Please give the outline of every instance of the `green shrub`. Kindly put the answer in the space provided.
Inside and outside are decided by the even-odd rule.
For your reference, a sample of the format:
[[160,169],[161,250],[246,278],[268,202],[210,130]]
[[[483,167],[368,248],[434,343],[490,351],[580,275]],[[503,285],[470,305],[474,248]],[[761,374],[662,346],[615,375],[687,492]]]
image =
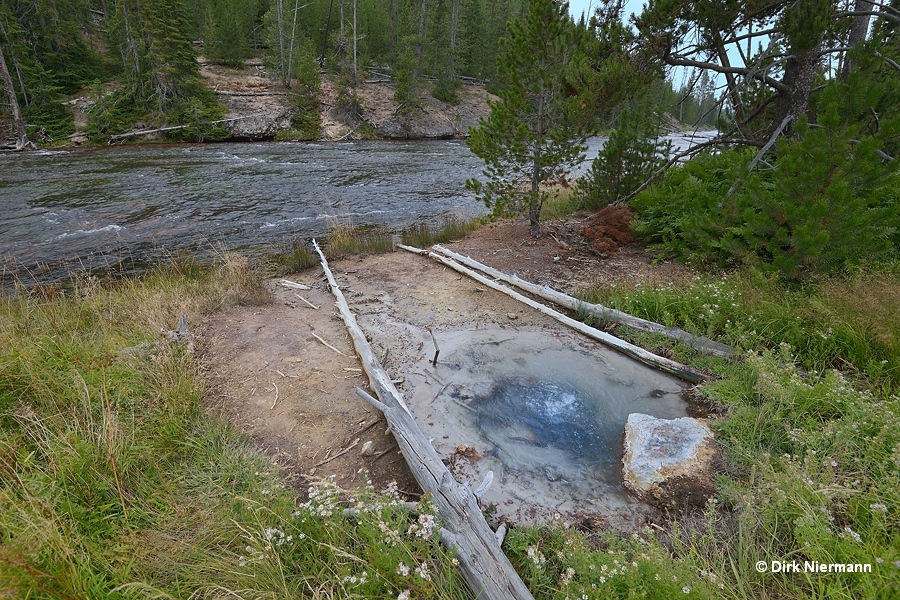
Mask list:
[[227,109],[222,105],[217,103],[210,94],[199,94],[182,103],[167,116],[167,124],[172,125],[187,125],[182,129],[166,132],[166,138],[175,141],[188,141],[192,142],[219,141],[227,139],[230,135],[229,131],[223,126],[214,122],[223,119]]
[[590,170],[578,181],[578,188],[585,206],[591,208],[601,208],[631,193],[647,180],[649,176],[665,164],[671,151],[671,142],[658,140],[658,129],[649,114],[635,110],[628,110],[619,117],[616,127],[591,165]]
[[875,135],[864,135],[862,123],[847,116],[861,113],[860,105],[873,99],[857,81],[847,85],[833,82],[821,93],[818,122],[814,128],[803,120],[795,125],[796,137],[780,139],[770,169],[747,172],[753,149],[702,155],[670,173],[666,180],[642,193],[631,202],[638,215],[633,227],[664,253],[719,264],[747,263],[778,273],[787,280],[799,281],[891,258],[900,249],[900,181],[898,160],[886,160],[879,149],[900,133],[900,119],[883,118]]
[[705,152],[683,165],[673,168],[662,182],[651,186],[629,202],[637,215],[631,226],[637,234],[643,237],[662,255],[723,265],[739,261],[740,254],[734,250],[733,237],[728,227],[736,221],[735,208],[720,206],[728,191],[731,182],[744,170],[751,160],[753,152],[748,150],[716,153]]
[[28,135],[35,141],[41,142],[46,141],[50,143],[61,140],[75,131],[75,125],[71,110],[60,102],[54,101],[43,103],[33,103],[22,107],[23,120],[29,125]]
[[[897,175],[897,160],[887,161],[877,154],[881,141],[880,137],[861,137],[857,127],[841,121],[836,100],[830,104],[831,110],[819,120],[819,127],[811,128],[804,121],[797,125],[798,140],[782,139],[778,145],[776,167],[770,178],[755,176],[748,183],[746,192],[737,198],[741,221],[735,224],[735,235],[744,242],[745,251],[789,279],[798,280],[814,274],[831,272],[888,258],[895,250],[896,233],[900,224],[900,179]],[[884,123],[885,128],[899,124]]]
[[123,133],[132,128],[134,124],[148,118],[148,112],[129,94],[122,90],[100,97],[90,109],[88,115],[87,135],[93,142],[104,143],[109,140],[109,136]]

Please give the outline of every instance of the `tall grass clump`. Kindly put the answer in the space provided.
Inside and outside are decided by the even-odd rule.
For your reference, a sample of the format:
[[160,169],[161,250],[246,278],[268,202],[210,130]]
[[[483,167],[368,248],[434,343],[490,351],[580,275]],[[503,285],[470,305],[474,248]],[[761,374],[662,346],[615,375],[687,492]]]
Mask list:
[[402,230],[401,235],[401,242],[406,245],[423,248],[436,244],[443,243],[459,239],[477,228],[479,223],[478,219],[463,219],[456,215],[445,216],[437,231],[424,222],[416,223]]
[[0,596],[22,598],[273,598],[396,597],[403,594],[439,598],[468,597],[451,555],[436,544],[434,513],[426,501],[411,513],[392,490],[378,494],[370,487],[350,500],[329,479],[313,483],[303,498],[284,485],[269,459],[255,452],[233,427],[203,411],[203,387],[192,341],[169,342],[159,331],[173,328],[182,313],[195,325],[205,313],[234,303],[258,303],[268,299],[262,284],[242,260],[228,259],[214,268],[186,261],[169,264],[143,277],[104,285],[89,277],[77,276],[66,292],[49,299],[30,295],[22,288],[0,299]]
[[385,253],[394,251],[392,237],[385,229],[375,226],[361,227],[339,221],[335,221],[329,229],[324,245],[329,257],[334,258],[351,255],[364,254]]
[[900,383],[900,322],[895,315],[900,302],[900,270],[889,264],[879,270],[860,271],[853,275],[828,278],[801,288],[786,287],[774,276],[748,268],[720,278],[698,278],[691,286],[683,288],[672,285],[631,289],[614,287],[587,291],[583,296],[588,301],[606,304],[635,315],[721,340],[742,349],[755,350],[765,348],[776,349],[782,344],[790,344],[800,366],[817,372],[831,367],[862,375],[876,386],[882,381],[889,388]]
[[296,239],[291,243],[290,248],[284,251],[274,254],[271,258],[272,265],[277,274],[285,274],[298,272],[310,268],[319,264],[319,258],[308,241],[301,239]]
[[584,199],[578,192],[576,188],[565,185],[559,185],[551,189],[542,209],[541,220],[548,221],[563,218],[573,213],[586,207]]

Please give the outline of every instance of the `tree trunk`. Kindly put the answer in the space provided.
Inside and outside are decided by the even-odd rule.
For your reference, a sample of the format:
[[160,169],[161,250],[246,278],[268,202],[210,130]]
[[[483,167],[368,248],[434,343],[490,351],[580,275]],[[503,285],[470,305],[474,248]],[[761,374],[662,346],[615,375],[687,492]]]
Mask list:
[[0,46],[0,78],[4,87],[6,88],[11,108],[17,138],[15,144],[15,150],[22,150],[29,147],[34,148],[34,146],[28,139],[25,125],[17,99],[15,90],[5,59],[2,46]]
[[280,67],[280,75],[282,88],[286,90],[289,86],[289,76],[287,73],[287,66],[286,61],[287,59],[285,45],[284,11],[283,0],[276,0],[275,4],[278,32],[279,53]]
[[288,77],[288,81],[290,84],[290,80],[293,74],[293,64],[294,52],[296,45],[297,16],[300,8],[299,5],[299,0],[295,0],[292,23],[292,29],[290,39],[290,44],[287,67]]
[[[865,40],[869,28],[870,14],[859,14],[854,16],[849,33],[848,40],[848,47],[852,49]],[[867,13],[872,11],[874,2],[871,0],[856,0],[855,5],[854,12],[863,13]],[[844,57],[840,78],[846,81],[849,77],[852,67],[848,51]]]
[[530,228],[532,233],[537,233],[539,229],[541,206],[540,197],[541,159],[543,151],[542,143],[544,139],[545,131],[545,91],[542,83],[538,100],[537,123],[537,140],[533,152],[531,182],[531,194],[529,204],[529,216]]
[[786,42],[789,54],[787,58],[776,107],[775,114],[768,133],[772,134],[787,121],[783,134],[789,137],[793,135],[793,125],[799,117],[807,112],[809,99],[816,70],[819,65],[823,39],[827,23],[834,19],[833,8],[829,6],[797,2],[785,10],[793,13],[797,20]]
[[449,71],[448,76],[451,81],[455,81],[456,77],[456,70],[459,20],[460,12],[460,0],[451,0],[451,11],[449,25],[449,43],[450,47],[449,64]]
[[808,103],[816,68],[818,63],[820,43],[805,51],[796,53],[787,59],[784,76],[782,81],[788,89],[779,96],[776,112],[772,125],[771,134],[787,119],[787,124],[784,128],[783,134],[790,137],[793,131],[793,123],[807,111]]
[[[747,135],[746,112],[741,97],[734,73],[726,72],[725,76],[729,95],[732,106],[735,112],[735,120],[742,137],[750,137]],[[723,67],[729,68],[731,67],[727,52],[717,33],[717,52]]]

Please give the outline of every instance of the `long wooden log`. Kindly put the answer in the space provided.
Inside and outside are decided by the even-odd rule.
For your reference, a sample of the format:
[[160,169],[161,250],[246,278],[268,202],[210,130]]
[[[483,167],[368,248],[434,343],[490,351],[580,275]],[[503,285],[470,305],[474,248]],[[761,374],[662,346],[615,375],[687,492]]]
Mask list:
[[413,418],[400,394],[375,356],[336,282],[323,253],[314,239],[313,244],[320,257],[322,266],[336,299],[336,304],[349,331],[378,399],[372,398],[357,388],[358,393],[384,414],[413,475],[423,490],[431,494],[446,532],[442,532],[442,539],[453,544],[464,576],[476,597],[492,600],[534,600],[532,595],[513,568],[483,516],[473,493],[468,486],[457,483]]
[[434,245],[432,249],[465,265],[481,271],[486,274],[573,311],[582,311],[606,322],[618,323],[643,331],[660,334],[682,342],[703,353],[728,358],[733,356],[733,350],[728,346],[701,336],[697,336],[676,327],[669,327],[631,315],[621,311],[598,304],[588,303],[548,287],[535,284],[524,280],[515,275],[510,275],[483,264],[467,256],[461,255],[439,245]]
[[644,349],[560,313],[466,267],[446,256],[425,250],[399,244],[399,248],[415,253],[425,255],[496,290],[508,295],[541,312],[600,342],[617,350],[623,354],[650,366],[694,383],[705,380],[706,376],[702,372],[672,360],[654,354]]
[[[112,135],[109,138],[110,141],[116,141],[127,138],[184,129],[194,125],[180,125],[178,126],[170,126],[129,132],[120,134]],[[212,121],[208,122],[213,125],[217,124],[230,123],[253,118],[270,116],[275,115],[281,115],[281,112],[270,111],[230,118]]]
[[238,92],[219,90],[214,90],[214,94],[237,97],[250,97],[273,96],[286,96],[287,92],[277,92],[273,91],[259,92]]

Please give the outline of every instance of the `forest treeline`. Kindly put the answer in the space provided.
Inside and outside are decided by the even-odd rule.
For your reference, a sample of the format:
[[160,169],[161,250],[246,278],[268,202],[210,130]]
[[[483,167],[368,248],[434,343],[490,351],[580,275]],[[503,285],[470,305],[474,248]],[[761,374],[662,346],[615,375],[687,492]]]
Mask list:
[[[199,81],[198,56],[215,63],[237,66],[249,58],[264,57],[267,75],[293,91],[292,102],[299,114],[297,126],[317,126],[309,116],[318,106],[319,74],[332,74],[349,90],[369,72],[396,81],[400,109],[414,109],[416,93],[425,89],[441,100],[456,102],[458,88],[466,78],[494,87],[497,76],[497,56],[509,22],[523,17],[526,0],[1,0],[0,5],[0,50],[9,78],[0,77],[0,117],[8,135],[15,130],[10,88],[31,141],[56,142],[75,131],[70,108],[63,103],[77,93],[98,101],[90,112],[90,130],[100,138],[128,129],[136,122],[158,126],[211,122],[223,112]],[[711,78],[699,86],[684,81],[677,91],[659,74],[652,95],[652,101],[684,122],[714,125],[719,113],[710,109],[716,100]],[[215,139],[216,131],[210,128],[179,130],[180,139]],[[356,108],[350,94],[345,99],[350,113]]]
[[[756,262],[773,267],[791,279],[895,254],[900,246],[897,172],[900,137],[900,0],[649,0],[639,15],[626,18],[623,0],[601,0],[592,14],[572,19],[567,3],[545,0],[1,0],[0,5],[0,85],[6,92],[1,115],[20,149],[31,140],[48,143],[62,139],[75,129],[67,99],[76,94],[90,98],[87,132],[99,142],[135,126],[168,127],[167,140],[212,140],[228,137],[216,124],[226,110],[201,80],[198,58],[231,66],[261,55],[268,76],[286,89],[297,140],[319,137],[322,75],[331,76],[339,93],[332,112],[358,124],[366,120],[355,90],[367,76],[393,82],[399,116],[417,112],[424,92],[453,104],[463,82],[485,84],[502,100],[491,104],[491,117],[470,133],[470,148],[486,162],[485,180],[468,182],[478,197],[500,212],[527,210],[534,227],[539,224],[546,186],[584,157],[580,146],[587,135],[611,129],[609,141],[577,187],[585,207],[628,202],[639,211],[638,230],[665,252],[724,263]],[[675,156],[656,136],[672,117],[686,123],[715,125],[717,137]],[[661,176],[685,158],[695,158],[689,166]],[[530,192],[510,183],[528,181]]]

